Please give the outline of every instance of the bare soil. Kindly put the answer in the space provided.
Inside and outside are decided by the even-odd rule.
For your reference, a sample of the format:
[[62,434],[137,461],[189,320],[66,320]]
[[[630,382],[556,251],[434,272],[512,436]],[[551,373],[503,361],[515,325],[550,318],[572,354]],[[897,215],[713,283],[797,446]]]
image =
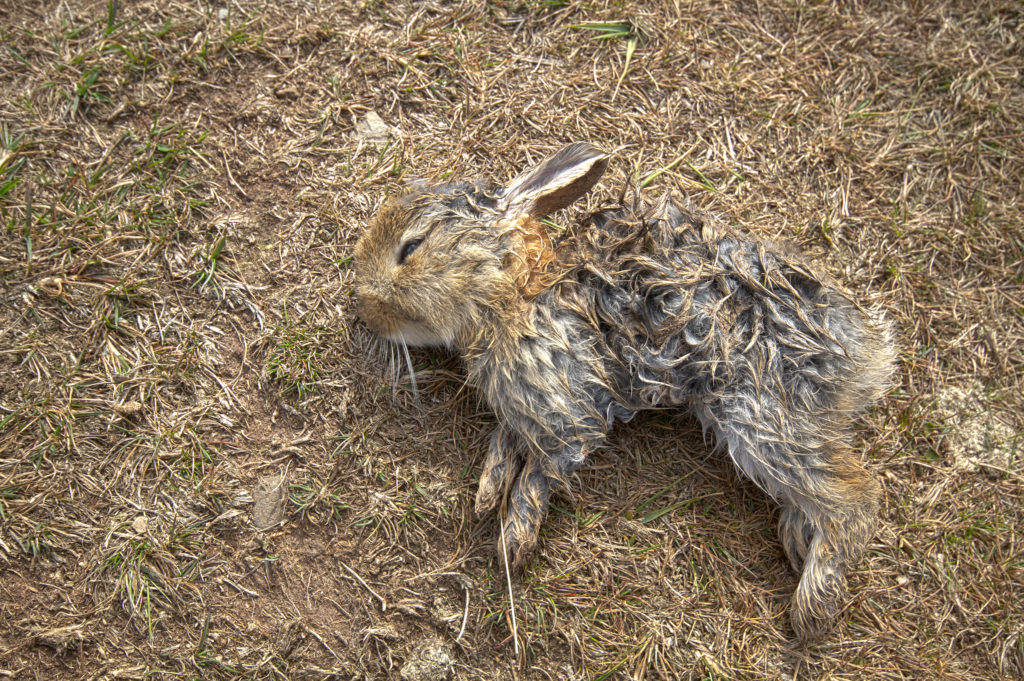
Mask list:
[[[357,2],[29,1],[0,9],[0,678],[25,679],[741,679],[780,678],[980,680],[1024,678],[1024,342],[1024,10],[1018,2],[557,1]],[[666,412],[625,425],[553,504],[538,550],[509,592],[494,554],[496,519],[471,512],[476,480],[494,418],[465,382],[457,359],[437,350],[414,354],[420,400],[413,399],[405,370],[396,379],[352,311],[352,247],[376,207],[412,177],[491,176],[499,181],[575,139],[615,150],[611,169],[589,200],[591,208],[639,181],[652,196],[668,190],[748,231],[793,241],[836,277],[885,308],[898,327],[901,365],[894,390],[858,427],[858,445],[887,490],[880,532],[851,580],[851,599],[834,634],[815,646],[799,647],[788,628],[787,604],[796,582],[777,540],[775,506],[709,447],[692,421]],[[282,475],[288,498],[261,496],[259,485]],[[589,206],[577,206],[554,220],[576,220]]]

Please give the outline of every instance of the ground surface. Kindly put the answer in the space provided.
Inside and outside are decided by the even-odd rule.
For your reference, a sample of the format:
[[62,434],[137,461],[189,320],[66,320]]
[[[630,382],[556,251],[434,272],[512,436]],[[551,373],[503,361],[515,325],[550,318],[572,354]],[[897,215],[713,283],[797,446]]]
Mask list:
[[[679,678],[994,679],[1024,677],[1024,538],[1021,440],[1024,370],[1024,141],[1024,11],[1017,2],[559,2],[150,2],[3,2],[0,25],[0,679],[528,678],[533,679]],[[493,419],[462,381],[458,361],[439,352],[415,354],[421,398],[415,405],[405,377],[394,388],[351,310],[351,249],[377,204],[409,177],[490,174],[500,180],[571,140],[590,140],[617,152],[594,202],[641,178],[651,193],[673,190],[735,225],[795,241],[833,274],[883,303],[898,326],[901,364],[893,393],[858,426],[861,449],[886,487],[881,530],[851,580],[852,598],[834,635],[805,650],[792,643],[785,607],[796,582],[776,540],[774,506],[709,450],[689,420],[666,413],[635,420],[580,474],[575,494],[557,497],[537,553],[514,588],[518,646],[512,640],[510,601],[493,555],[496,521],[471,514],[475,482]],[[579,24],[612,19],[632,22],[617,37]],[[387,126],[373,139],[371,111]]]

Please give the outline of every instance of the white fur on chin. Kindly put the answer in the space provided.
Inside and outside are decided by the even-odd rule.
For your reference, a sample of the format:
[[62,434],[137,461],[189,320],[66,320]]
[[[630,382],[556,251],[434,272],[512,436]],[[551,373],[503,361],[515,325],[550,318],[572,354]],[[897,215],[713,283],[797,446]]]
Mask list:
[[454,341],[454,335],[449,332],[445,335],[441,335],[430,329],[414,324],[407,324],[387,335],[388,339],[399,344],[404,343],[409,346],[416,347],[436,347],[441,346],[450,347]]

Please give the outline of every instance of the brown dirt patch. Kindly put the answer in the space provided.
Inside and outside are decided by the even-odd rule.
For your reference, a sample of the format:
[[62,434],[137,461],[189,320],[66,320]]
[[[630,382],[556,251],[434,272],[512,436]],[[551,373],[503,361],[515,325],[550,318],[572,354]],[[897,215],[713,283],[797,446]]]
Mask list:
[[[400,678],[442,648],[451,658],[452,679],[761,678],[990,679],[1024,677],[1024,529],[1019,448],[1024,408],[1024,157],[1023,12],[1015,1],[929,3],[563,2],[229,3],[69,0],[0,9],[0,668],[6,678]],[[664,170],[646,191],[672,191],[758,234],[792,239],[839,278],[880,301],[897,323],[902,354],[898,386],[862,424],[861,447],[887,487],[882,529],[851,581],[852,599],[835,634],[808,650],[791,642],[785,610],[795,582],[776,540],[774,507],[709,450],[692,423],[661,413],[631,422],[581,474],[574,493],[556,498],[538,550],[514,588],[520,654],[514,653],[509,599],[494,559],[495,521],[472,516],[476,478],[493,420],[463,381],[457,361],[439,351],[414,354],[422,402],[416,405],[351,313],[351,249],[377,205],[410,177],[490,175],[500,180],[574,139],[616,150],[611,169],[591,201],[613,196],[628,181]],[[288,480],[284,524],[261,533],[251,523],[254,488],[271,474]],[[596,41],[582,22],[629,20],[629,36]],[[386,142],[362,139],[356,125],[373,111],[391,133]]]

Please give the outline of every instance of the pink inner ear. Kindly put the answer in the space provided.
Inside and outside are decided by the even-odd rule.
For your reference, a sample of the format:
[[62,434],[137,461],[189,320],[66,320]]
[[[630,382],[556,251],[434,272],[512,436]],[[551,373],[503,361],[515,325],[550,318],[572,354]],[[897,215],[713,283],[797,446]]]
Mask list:
[[576,143],[566,147],[533,169],[515,179],[507,188],[501,204],[509,218],[524,214],[539,218],[569,205],[582,196],[599,180],[607,166],[607,155],[591,145],[584,143]]

